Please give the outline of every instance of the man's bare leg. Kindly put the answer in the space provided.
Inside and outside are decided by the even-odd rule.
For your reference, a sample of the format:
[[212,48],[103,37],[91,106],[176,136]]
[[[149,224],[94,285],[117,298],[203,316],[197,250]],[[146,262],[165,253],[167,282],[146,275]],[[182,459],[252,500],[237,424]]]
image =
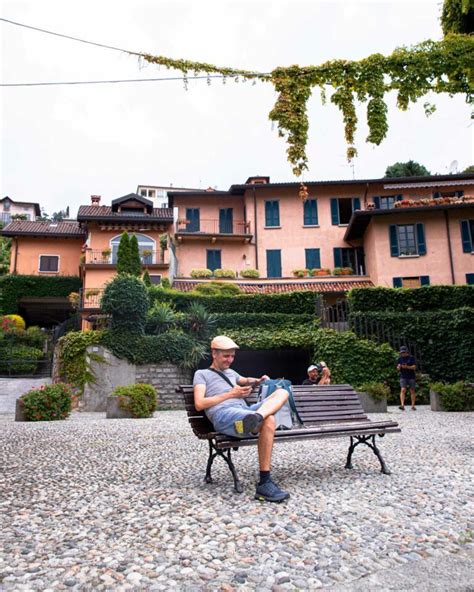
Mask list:
[[276,423],[274,415],[270,415],[264,419],[264,420],[259,433],[258,444],[258,454],[260,471],[271,471],[271,461],[275,430],[276,428]]
[[412,409],[415,409],[416,397],[415,389],[414,388],[410,388],[411,403]]
[[288,400],[289,395],[287,391],[283,389],[278,389],[268,397],[262,404],[257,411],[264,419],[276,413]]
[[405,400],[406,388],[402,387],[400,393],[400,408],[403,409],[404,409]]

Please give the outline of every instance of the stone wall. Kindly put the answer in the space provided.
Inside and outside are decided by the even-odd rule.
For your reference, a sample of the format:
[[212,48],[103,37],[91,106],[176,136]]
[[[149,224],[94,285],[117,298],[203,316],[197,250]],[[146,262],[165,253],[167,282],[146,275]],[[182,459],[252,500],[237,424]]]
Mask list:
[[182,369],[170,363],[150,364],[137,366],[115,356],[108,350],[101,346],[90,346],[86,349],[88,354],[93,353],[95,358],[99,357],[102,361],[98,361],[89,357],[90,368],[95,377],[95,382],[86,384],[80,403],[80,408],[85,411],[106,411],[107,396],[118,386],[124,386],[141,382],[153,385],[157,389],[158,408],[185,408],[181,396],[174,391],[179,384],[189,384],[191,380],[191,372]]

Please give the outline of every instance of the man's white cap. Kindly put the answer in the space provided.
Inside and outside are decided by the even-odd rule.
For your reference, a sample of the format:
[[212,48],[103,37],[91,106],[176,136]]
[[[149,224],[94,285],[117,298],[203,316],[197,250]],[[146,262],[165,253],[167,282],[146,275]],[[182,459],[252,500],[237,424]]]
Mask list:
[[308,373],[316,369],[316,370],[318,369],[316,365],[310,365],[307,370]]
[[215,337],[211,342],[211,349],[229,350],[234,349],[239,349],[239,347],[233,340],[226,336],[221,335]]

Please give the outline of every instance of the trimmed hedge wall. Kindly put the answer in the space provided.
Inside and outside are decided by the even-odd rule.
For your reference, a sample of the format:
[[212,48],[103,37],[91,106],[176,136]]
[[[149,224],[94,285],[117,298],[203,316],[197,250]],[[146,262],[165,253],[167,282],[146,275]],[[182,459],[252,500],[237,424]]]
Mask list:
[[191,302],[198,302],[203,304],[210,313],[268,313],[297,314],[315,314],[317,295],[310,291],[303,291],[280,294],[245,294],[233,296],[209,296],[197,294],[192,292],[186,293],[173,290],[167,290],[157,287],[149,288],[150,302],[151,307],[155,301],[163,301],[171,303],[177,311],[186,311]]
[[445,310],[422,312],[406,312],[402,314],[395,312],[376,312],[352,313],[352,319],[358,316],[383,323],[385,328],[405,337],[419,346],[423,357],[424,370],[435,380],[452,381],[461,380],[474,381],[474,308],[465,307],[454,310]]
[[66,297],[72,292],[78,292],[82,284],[80,278],[75,276],[65,276],[53,277],[30,275],[9,275],[0,277],[0,295],[1,309],[4,314],[13,314],[18,313],[18,301],[22,296],[35,297]]
[[348,383],[357,388],[367,382],[386,382],[393,389],[398,388],[398,373],[396,369],[397,353],[387,344],[379,345],[372,341],[364,339],[359,339],[353,332],[340,332],[327,329],[316,331],[313,337],[313,354],[314,360],[325,362],[330,367],[333,383]]
[[226,331],[226,335],[235,341],[241,349],[249,350],[298,348],[305,349],[311,349],[313,337],[315,330],[314,326],[309,324],[305,325],[298,325],[297,327],[271,328],[265,328],[257,332],[254,327],[249,327],[230,329]]
[[217,330],[215,332],[219,334],[230,329],[245,329],[253,327],[257,329],[268,328],[278,329],[289,328],[297,328],[303,326],[309,326],[315,328],[318,320],[314,315],[307,314],[257,313],[232,313],[228,314],[220,313],[215,313]]
[[413,289],[399,288],[395,289],[381,287],[352,289],[348,295],[349,306],[352,312],[388,311],[398,312],[438,310],[451,310],[463,307],[474,307],[474,286],[429,286]]

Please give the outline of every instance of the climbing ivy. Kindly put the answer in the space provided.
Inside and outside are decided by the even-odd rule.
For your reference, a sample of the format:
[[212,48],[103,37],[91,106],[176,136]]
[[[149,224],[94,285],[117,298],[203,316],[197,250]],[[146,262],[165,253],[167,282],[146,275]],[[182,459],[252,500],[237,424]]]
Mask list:
[[[474,36],[450,33],[440,41],[429,40],[410,47],[399,47],[389,57],[377,53],[359,61],[333,60],[317,66],[302,67],[298,65],[279,67],[268,73],[217,66],[208,63],[143,54],[137,54],[148,62],[183,72],[186,89],[189,76],[205,73],[222,75],[224,83],[226,78],[268,82],[273,84],[278,94],[276,102],[269,115],[270,120],[277,122],[279,136],[285,139],[288,145],[287,154],[294,173],[298,176],[308,167],[306,148],[309,127],[307,104],[315,88],[319,88],[324,102],[327,87],[334,89],[330,101],[340,109],[343,117],[348,160],[357,155],[354,138],[358,122],[355,104],[356,100],[367,105],[367,120],[369,131],[366,141],[378,146],[388,133],[386,92],[397,91],[397,108],[404,110],[429,92],[465,95],[467,102],[472,103],[473,86]],[[425,103],[425,114],[430,115],[435,106]]]

